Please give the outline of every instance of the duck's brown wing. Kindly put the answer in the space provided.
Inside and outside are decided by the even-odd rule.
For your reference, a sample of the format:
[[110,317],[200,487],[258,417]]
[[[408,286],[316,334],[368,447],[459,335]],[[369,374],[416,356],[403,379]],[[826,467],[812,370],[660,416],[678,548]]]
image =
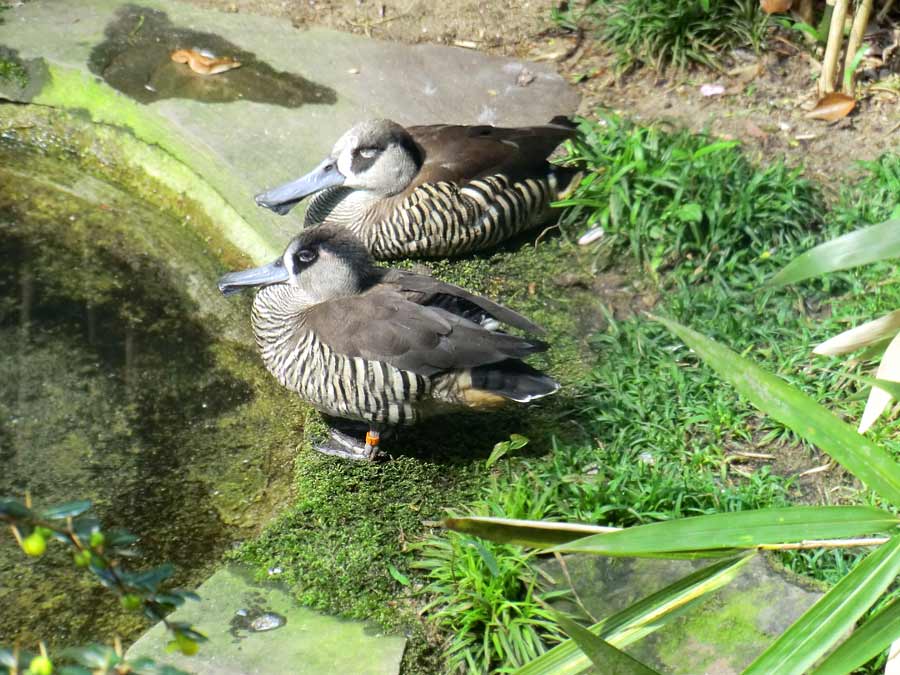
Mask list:
[[476,295],[464,289],[429,276],[392,269],[386,272],[381,283],[393,286],[409,300],[420,305],[441,308],[453,314],[477,323],[483,323],[485,318],[492,318],[499,322],[532,334],[540,335],[545,333],[544,329],[517,312],[481,296]]
[[483,176],[502,173],[514,179],[523,176],[537,175],[547,170],[547,158],[560,143],[574,135],[576,125],[564,117],[557,117],[546,125],[512,128],[484,126],[438,125],[411,127],[407,129],[423,155],[423,164],[410,189],[425,183],[444,181],[460,183]]
[[481,366],[524,357],[547,348],[543,343],[488,330],[475,323],[439,307],[424,306],[408,300],[398,290],[384,286],[378,286],[366,293],[319,304],[307,311],[307,325],[322,342],[339,354],[383,363],[424,376],[430,376],[440,372]]

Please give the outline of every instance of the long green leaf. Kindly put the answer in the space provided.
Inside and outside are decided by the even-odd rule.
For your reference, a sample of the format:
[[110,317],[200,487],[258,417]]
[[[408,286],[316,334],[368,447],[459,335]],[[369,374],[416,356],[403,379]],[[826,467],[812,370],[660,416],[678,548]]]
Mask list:
[[786,285],[834,271],[842,270],[900,256],[900,219],[893,219],[885,222],[860,229],[819,245],[797,257],[776,274],[768,283],[772,285]]
[[553,551],[636,557],[655,556],[671,552],[701,552],[752,548],[764,545],[858,536],[891,530],[900,525],[900,517],[877,508],[865,506],[795,506],[788,507],[704,515],[647,524],[609,533],[594,535],[556,546]]
[[843,636],[876,601],[881,594],[896,578],[900,570],[900,535],[897,535],[870,554],[808,610],[744,671],[744,675],[791,675],[804,673]]
[[556,613],[554,617],[561,627],[588,657],[595,668],[606,675],[660,675],[654,670],[620,650],[585,628],[561,614]]
[[[589,630],[620,649],[651,633],[675,617],[732,581],[741,569],[753,558],[753,554],[716,562],[685,577],[591,626]],[[590,667],[590,661],[572,640],[566,640],[516,671],[515,675],[576,675]]]
[[807,395],[759,367],[750,360],[690,329],[670,320],[656,318],[674,333],[757,407],[824,451],[887,501],[896,506],[900,506],[900,465],[885,450],[861,436],[851,427],[837,418]]
[[900,600],[895,599],[889,605],[860,627],[813,671],[813,675],[843,675],[858,668],[889,647],[895,640],[900,639]]
[[582,538],[588,535],[616,531],[620,528],[543,521],[508,519],[493,517],[450,517],[442,520],[442,527],[497,542],[540,548],[553,546]]

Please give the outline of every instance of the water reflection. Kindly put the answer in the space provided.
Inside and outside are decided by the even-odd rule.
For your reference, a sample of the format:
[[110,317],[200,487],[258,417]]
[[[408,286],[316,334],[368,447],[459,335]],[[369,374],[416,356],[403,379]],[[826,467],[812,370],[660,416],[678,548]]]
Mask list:
[[[129,228],[162,228],[167,217],[115,187],[94,181],[91,190],[72,189],[86,180],[77,167],[57,166],[47,159],[18,152],[15,164],[0,149],[0,354],[0,495],[31,493],[39,504],[79,498],[92,498],[106,526],[126,526],[138,535],[147,565],[169,560],[180,569],[179,583],[196,583],[234,540],[245,532],[224,521],[240,522],[248,500],[259,500],[273,475],[272,458],[253,443],[271,433],[268,409],[256,389],[252,352],[217,343],[174,271],[128,234]],[[121,615],[117,602],[68,565],[62,547],[57,546],[42,560],[26,561],[5,532],[0,537],[0,643],[49,641],[65,645],[132,634],[143,626],[140,619]]]
[[[93,49],[89,61],[91,71],[101,76],[114,88],[143,103],[170,98],[184,98],[219,103],[247,100],[294,108],[306,104],[334,104],[337,99],[334,90],[289,72],[277,71],[251,53],[215,34],[191,30],[173,25],[165,13],[155,9],[134,5],[127,5],[118,10],[116,18],[105,30],[105,40]],[[195,73],[185,64],[171,62],[170,53],[181,49],[195,49],[220,57],[230,57],[242,62],[240,68],[216,75],[206,76]]]

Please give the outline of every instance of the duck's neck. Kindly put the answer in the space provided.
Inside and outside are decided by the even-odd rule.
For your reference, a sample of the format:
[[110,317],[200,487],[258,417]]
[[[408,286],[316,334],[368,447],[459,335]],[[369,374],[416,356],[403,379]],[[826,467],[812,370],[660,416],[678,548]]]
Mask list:
[[341,187],[326,189],[315,196],[309,205],[304,219],[307,225],[327,221],[343,225],[359,236],[365,224],[366,217],[372,207],[382,200],[381,196],[376,193],[365,190],[359,190]]

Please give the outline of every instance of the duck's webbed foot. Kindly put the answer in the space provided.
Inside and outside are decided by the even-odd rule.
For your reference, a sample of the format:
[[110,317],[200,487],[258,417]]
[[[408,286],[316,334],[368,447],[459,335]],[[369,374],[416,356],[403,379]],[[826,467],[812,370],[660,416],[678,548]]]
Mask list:
[[329,439],[325,442],[315,446],[315,449],[322,453],[347,459],[358,460],[375,460],[380,458],[384,455],[378,448],[380,437],[378,431],[369,430],[366,435],[365,444],[355,438],[336,429],[329,428]]

